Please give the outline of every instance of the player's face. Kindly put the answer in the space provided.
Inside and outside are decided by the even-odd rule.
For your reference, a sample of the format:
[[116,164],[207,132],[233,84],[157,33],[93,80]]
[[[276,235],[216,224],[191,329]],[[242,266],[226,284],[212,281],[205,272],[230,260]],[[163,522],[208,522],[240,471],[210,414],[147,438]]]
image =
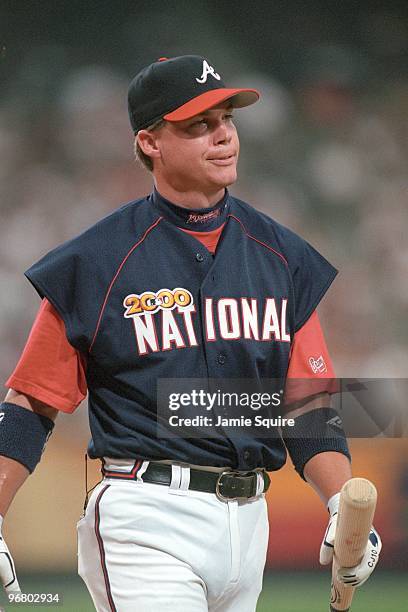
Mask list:
[[154,160],[156,179],[166,181],[172,188],[182,192],[191,191],[201,191],[205,193],[217,193],[225,187],[235,182],[237,177],[237,163],[239,152],[239,141],[236,129],[233,121],[232,110],[227,101],[226,103],[187,120],[179,122],[168,122],[158,131],[156,142],[160,156]]

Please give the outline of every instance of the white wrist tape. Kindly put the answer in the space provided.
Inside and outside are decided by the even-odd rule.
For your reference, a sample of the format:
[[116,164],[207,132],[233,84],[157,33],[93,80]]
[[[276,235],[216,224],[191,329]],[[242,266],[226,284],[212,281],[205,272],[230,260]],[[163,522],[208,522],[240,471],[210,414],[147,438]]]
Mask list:
[[335,494],[328,500],[327,507],[331,517],[332,515],[338,512],[338,511],[340,499],[340,492],[339,492]]

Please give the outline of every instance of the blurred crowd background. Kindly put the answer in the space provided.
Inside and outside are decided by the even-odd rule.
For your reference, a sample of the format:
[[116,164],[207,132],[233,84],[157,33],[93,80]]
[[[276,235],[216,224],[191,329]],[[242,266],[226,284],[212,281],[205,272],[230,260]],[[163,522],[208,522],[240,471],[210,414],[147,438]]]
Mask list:
[[[259,88],[263,98],[254,106],[235,113],[241,141],[240,179],[230,191],[302,235],[341,271],[321,306],[320,313],[338,376],[407,378],[408,374],[408,186],[408,81],[407,77],[408,11],[407,2],[303,2],[287,1],[129,2],[50,1],[6,2],[0,4],[1,39],[0,44],[0,344],[0,374],[4,381],[15,367],[40,301],[22,273],[50,249],[78,233],[122,203],[139,197],[151,190],[151,176],[133,160],[133,141],[127,115],[126,96],[129,80],[142,67],[160,57],[192,53],[205,55],[229,84]],[[83,455],[88,434],[85,405],[72,417],[62,417],[42,466],[15,502],[8,530],[23,568],[74,569],[75,562],[74,521],[80,515],[83,492]],[[373,478],[383,495],[378,520],[390,543],[384,554],[385,566],[407,567],[408,468],[406,440],[376,440],[352,441],[358,473]],[[280,533],[280,542],[271,542],[269,561],[272,567],[315,567],[321,531],[326,519],[320,503],[288,467],[274,478],[270,505],[272,533]],[[41,525],[48,528],[53,547],[41,535]],[[27,504],[34,519],[26,525]],[[300,502],[306,510],[300,518],[296,512]],[[95,465],[90,477],[97,478]]]

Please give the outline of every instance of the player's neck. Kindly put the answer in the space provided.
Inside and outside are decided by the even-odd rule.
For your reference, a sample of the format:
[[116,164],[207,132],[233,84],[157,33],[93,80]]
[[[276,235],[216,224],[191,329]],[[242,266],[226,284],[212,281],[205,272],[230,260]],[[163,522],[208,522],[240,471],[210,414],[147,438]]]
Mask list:
[[170,185],[159,180],[155,179],[155,186],[157,190],[165,199],[178,206],[194,210],[211,207],[217,204],[225,195],[225,188],[219,188],[208,193],[193,190],[181,191],[175,189]]

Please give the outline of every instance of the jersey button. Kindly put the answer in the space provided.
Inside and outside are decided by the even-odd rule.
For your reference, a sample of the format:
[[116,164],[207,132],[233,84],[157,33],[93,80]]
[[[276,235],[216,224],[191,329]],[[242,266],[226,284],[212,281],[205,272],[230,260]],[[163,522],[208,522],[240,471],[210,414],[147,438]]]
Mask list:
[[250,458],[251,454],[249,450],[245,450],[247,451],[244,451],[243,456],[244,460],[246,461]]
[[201,263],[202,262],[204,261],[204,257],[201,253],[197,253],[196,256],[196,260]]
[[225,364],[226,360],[226,356],[224,354],[220,353],[218,356],[217,361],[218,359],[218,363],[222,365]]

